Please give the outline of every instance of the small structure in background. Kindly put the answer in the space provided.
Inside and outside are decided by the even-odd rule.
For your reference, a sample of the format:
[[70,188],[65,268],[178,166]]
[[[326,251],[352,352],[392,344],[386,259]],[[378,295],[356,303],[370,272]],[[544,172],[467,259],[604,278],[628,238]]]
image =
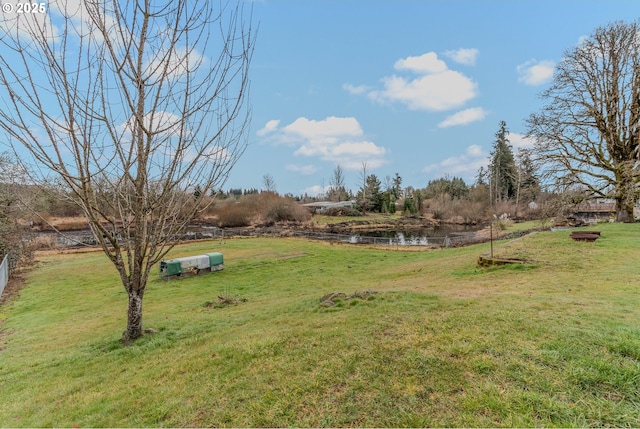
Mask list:
[[172,259],[160,262],[160,278],[167,280],[171,278],[180,278],[205,273],[217,271],[224,269],[223,253],[215,252],[201,255],[186,257]]
[[571,217],[577,220],[587,223],[595,223],[605,221],[611,218],[615,217],[616,210],[615,209],[615,201],[610,199],[594,199],[590,200],[584,201],[574,207]]
[[347,207],[351,208],[356,206],[356,202],[354,199],[350,201],[333,202],[327,201],[321,201],[304,204],[302,205],[308,208],[314,213],[319,213],[321,214],[326,212],[327,210],[337,208],[342,208]]

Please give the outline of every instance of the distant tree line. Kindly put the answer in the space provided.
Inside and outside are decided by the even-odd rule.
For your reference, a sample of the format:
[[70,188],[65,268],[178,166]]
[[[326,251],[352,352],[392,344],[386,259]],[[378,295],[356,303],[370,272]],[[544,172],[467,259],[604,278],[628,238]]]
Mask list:
[[[429,181],[423,189],[410,186],[403,187],[403,178],[398,172],[381,180],[376,174],[370,173],[367,164],[363,163],[359,173],[360,185],[355,192],[347,187],[344,171],[340,165],[335,166],[329,181],[329,186],[324,192],[314,196],[306,194],[295,196],[289,193],[283,196],[298,202],[330,201],[337,202],[354,200],[357,214],[376,213],[384,213],[393,214],[399,212],[404,215],[424,215],[430,212],[440,218],[460,216],[471,221],[478,221],[498,212],[507,212],[516,217],[526,209],[528,204],[538,199],[541,193],[540,180],[529,150],[519,149],[515,154],[509,140],[509,131],[505,122],[501,121],[493,143],[487,166],[479,168],[474,184],[468,184],[460,177],[446,175]],[[264,192],[277,194],[275,181],[269,173],[263,176],[262,191],[255,188],[231,188],[226,192],[221,190],[211,193],[222,199],[232,198],[238,200],[242,197],[260,194]],[[335,212],[342,215],[345,210]]]
[[[421,213],[427,208],[468,200],[476,205],[486,201],[488,205],[482,209],[485,214],[503,211],[511,203],[515,217],[531,203],[541,198],[555,198],[561,207],[596,197],[612,199],[616,206],[616,221],[634,222],[634,209],[640,198],[640,69],[640,19],[630,23],[616,22],[598,28],[578,45],[566,51],[563,61],[557,65],[551,86],[540,94],[546,104],[540,111],[529,116],[527,136],[535,142],[532,149],[519,149],[515,152],[510,144],[507,124],[501,120],[493,143],[488,165],[479,169],[475,183],[469,185],[460,178],[447,176],[431,181],[423,189],[401,188],[401,177],[386,178],[383,186],[376,174],[370,174],[365,163],[360,173],[360,187],[354,194],[346,188],[342,169],[337,166],[328,192],[321,197],[334,201],[356,199],[361,212],[386,212]],[[543,182],[547,191],[542,192]]]

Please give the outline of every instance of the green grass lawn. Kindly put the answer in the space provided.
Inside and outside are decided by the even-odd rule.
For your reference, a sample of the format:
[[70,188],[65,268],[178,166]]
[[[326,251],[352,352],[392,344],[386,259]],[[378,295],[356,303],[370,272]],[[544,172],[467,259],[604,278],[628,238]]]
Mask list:
[[[500,255],[525,258],[529,264],[482,269],[476,267],[477,256],[488,251],[489,244],[421,252],[382,250],[284,238],[257,238],[193,243],[175,248],[173,257],[216,251],[224,252],[225,271],[168,282],[155,278],[150,282],[144,301],[144,326],[158,330],[129,347],[119,341],[125,326],[126,295],[113,268],[101,253],[48,256],[29,274],[26,288],[0,312],[0,426],[22,427],[243,426],[357,426],[361,427],[470,426],[640,426],[640,225],[599,224],[603,236],[594,243],[572,242],[568,231],[540,232],[510,243],[498,242]],[[320,306],[320,297],[331,292],[353,293],[368,290],[379,292],[362,299],[344,299],[332,307]],[[225,307],[207,306],[221,295],[247,301]]]

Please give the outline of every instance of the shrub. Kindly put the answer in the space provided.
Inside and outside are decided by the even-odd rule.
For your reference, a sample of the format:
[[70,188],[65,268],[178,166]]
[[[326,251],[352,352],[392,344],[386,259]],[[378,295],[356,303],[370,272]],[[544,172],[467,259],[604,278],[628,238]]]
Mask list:
[[497,224],[500,229],[501,230],[505,230],[514,223],[513,222],[509,217],[509,214],[505,213],[504,213],[498,217]]
[[476,202],[467,200],[463,200],[458,202],[454,208],[454,213],[459,216],[463,219],[465,223],[475,224],[480,222],[486,218],[485,204],[481,202]]
[[433,218],[437,220],[445,220],[449,219],[454,216],[452,208],[451,200],[447,198],[448,199],[430,199],[425,202],[425,206],[428,212],[432,213]]
[[56,249],[59,247],[57,242],[56,235],[38,235],[32,239],[29,243],[29,249],[33,251],[42,250],[49,250]]
[[405,215],[411,214],[412,215],[417,214],[419,211],[417,207],[416,206],[416,202],[413,198],[407,197],[409,198],[405,198],[403,204],[402,213]]
[[354,207],[333,207],[335,208],[330,208],[326,210],[323,214],[329,216],[360,216],[363,214]]
[[265,222],[276,222],[287,221],[302,222],[310,220],[312,216],[308,209],[300,205],[292,199],[280,197],[275,198],[270,197],[267,202],[265,211],[263,215]]
[[247,207],[240,203],[232,203],[220,208],[217,212],[218,226],[221,227],[240,227],[249,225],[253,214]]

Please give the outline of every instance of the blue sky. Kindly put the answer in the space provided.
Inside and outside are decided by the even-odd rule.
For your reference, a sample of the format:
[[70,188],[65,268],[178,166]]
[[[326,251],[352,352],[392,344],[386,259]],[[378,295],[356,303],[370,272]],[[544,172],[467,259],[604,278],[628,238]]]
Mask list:
[[461,177],[471,184],[480,166],[485,165],[501,120],[506,121],[514,149],[529,144],[523,137],[526,117],[543,107],[539,93],[549,85],[554,66],[565,52],[598,27],[617,20],[631,21],[640,18],[640,1],[576,1],[499,1],[371,0],[367,1],[295,0],[267,0],[253,2],[254,22],[260,25],[253,61],[251,79],[252,127],[247,150],[233,170],[225,188],[261,188],[264,174],[272,175],[279,193],[314,194],[329,185],[336,164],[343,168],[348,188],[358,190],[362,162],[382,180],[399,172],[404,186],[425,187],[429,181],[447,175]]
[[[263,188],[263,175],[272,175],[278,192],[315,195],[328,188],[336,165],[343,167],[347,187],[355,191],[360,187],[362,163],[384,183],[386,176],[402,175],[404,186],[425,187],[429,181],[446,175],[461,177],[471,185],[480,167],[486,165],[500,121],[506,121],[514,149],[531,145],[524,138],[526,117],[543,107],[539,95],[551,82],[553,70],[564,54],[597,28],[618,20],[631,21],[640,18],[640,1],[632,0],[245,0],[253,9],[253,21],[259,28],[251,70],[251,94],[252,124],[248,136],[249,146],[234,168],[224,188]],[[71,9],[76,11],[79,0],[60,0]],[[53,0],[49,16],[57,17]],[[3,6],[12,5],[18,1],[6,0]]]

